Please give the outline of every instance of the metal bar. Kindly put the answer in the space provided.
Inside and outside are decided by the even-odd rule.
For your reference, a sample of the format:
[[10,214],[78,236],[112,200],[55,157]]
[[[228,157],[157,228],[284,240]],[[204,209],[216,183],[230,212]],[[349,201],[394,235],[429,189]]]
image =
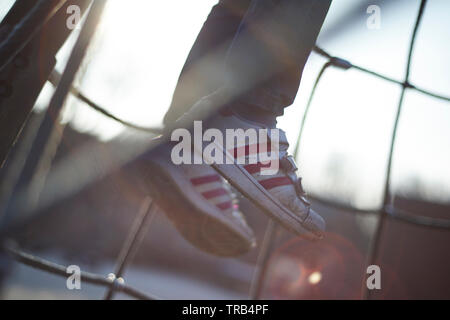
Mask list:
[[[150,224],[156,212],[156,208],[150,197],[146,197],[142,204],[139,212],[135,219],[134,223],[122,248],[117,260],[114,274],[116,278],[121,278],[123,275],[127,266],[131,263],[145,235],[145,232]],[[104,299],[109,300],[113,299],[116,287],[112,285],[109,287]]]
[[319,73],[316,79],[305,109],[302,119],[300,129],[296,143],[294,151],[294,156],[296,160],[298,160],[297,158],[299,153],[300,145],[304,130],[305,125],[314,96],[319,83],[322,78],[323,75],[328,68],[332,65],[330,61],[328,61],[328,62],[324,64]]
[[[71,85],[70,92],[71,94],[78,99],[96,111],[111,119],[120,123],[125,126],[129,127],[133,129],[152,134],[158,135],[163,133],[163,129],[145,127],[134,124],[130,122],[124,120],[112,114],[104,108],[94,102],[80,91],[81,90]],[[60,82],[61,74],[58,73],[57,70],[53,70],[52,74],[50,76],[49,81],[53,86],[57,87],[59,82]]]
[[26,16],[22,20],[18,25],[16,25],[12,31],[0,46],[0,71],[14,59],[14,58],[27,44],[42,27],[58,10],[67,0],[39,0]]
[[354,212],[356,214],[367,215],[374,214],[380,211],[380,209],[379,208],[369,209],[360,209],[353,207],[350,205],[342,202],[338,202],[333,200],[326,199],[314,194],[308,194],[308,198],[313,201],[321,204],[327,206],[331,206],[337,209]]
[[269,263],[269,259],[272,247],[276,232],[277,225],[275,223],[272,219],[269,219],[265,233],[257,259],[250,288],[249,296],[251,300],[260,300],[261,296],[263,290],[265,277],[266,277]]
[[429,96],[435,98],[449,102],[450,102],[450,98],[445,96],[434,93],[431,92],[414,86],[411,89],[419,92]]
[[[385,225],[385,220],[388,215],[386,209],[391,199],[390,192],[390,188],[392,169],[393,158],[399,122],[401,114],[404,98],[406,92],[407,86],[404,85],[400,97],[396,115],[392,135],[390,149],[388,160],[385,184],[383,202],[383,210],[380,211],[377,225],[374,237],[372,240],[372,247],[369,253],[369,264],[371,265],[376,264],[380,243],[381,235]],[[417,35],[420,23],[422,19],[427,0],[421,0],[420,6],[413,32],[410,44],[407,63],[404,83],[407,84],[409,81],[411,66],[412,56]],[[370,299],[372,291],[368,288],[366,288],[364,299]]]
[[[69,28],[60,27],[66,25],[67,15],[67,8],[74,3],[81,9],[81,14],[85,12],[90,0],[72,0],[60,8],[33,37],[29,43],[18,54],[11,63],[6,66],[0,73],[0,78],[4,80],[0,85],[0,107],[1,111],[0,116],[0,168],[3,166],[14,145],[20,138],[32,109],[48,77],[56,63],[55,55],[72,32]],[[14,26],[18,25],[25,15],[32,9],[36,2],[25,0],[17,0],[0,25],[0,39],[3,39]],[[8,188],[12,189],[16,185],[15,180]],[[44,21],[45,15],[40,19]]]
[[321,48],[317,46],[313,47],[313,51],[322,56],[330,60],[337,59],[342,61],[346,61],[349,65],[349,67],[371,75],[378,78],[385,80],[389,82],[403,86],[407,86],[409,89],[414,90],[426,95],[445,101],[450,102],[450,97],[440,95],[424,89],[422,89],[408,82],[402,82],[395,79],[382,74],[360,66],[354,64],[345,59],[337,57],[334,57],[330,54]]
[[388,214],[390,219],[398,220],[414,225],[427,228],[446,230],[450,230],[450,219],[444,219],[434,218],[416,214],[402,209],[396,208],[389,204],[384,208],[370,210],[368,209],[361,209],[355,208],[343,203],[339,203],[331,200],[324,199],[319,196],[309,194],[308,197],[312,200],[326,206],[331,206],[338,209],[353,212],[353,214],[369,215],[378,213],[384,210]]
[[413,214],[405,210],[399,209],[391,205],[389,205],[384,208],[386,213],[390,218],[403,221],[412,225],[428,228],[446,230],[450,230],[450,219],[441,219],[435,218],[419,215]]
[[352,64],[352,68],[353,68],[362,72],[373,76],[386,81],[394,84],[401,85],[402,87],[403,83],[402,82],[376,72],[363,67],[362,67],[355,65]]
[[[49,261],[35,256],[21,251],[11,246],[4,246],[2,249],[18,262],[33,268],[59,276],[66,278],[70,275],[67,272],[67,267]],[[83,281],[90,284],[108,287],[111,286],[111,280],[101,275],[85,272],[81,272],[81,281]],[[148,300],[157,300],[157,298],[153,296],[145,294],[134,288],[121,283],[116,289],[121,292],[137,299]]]
[[[88,47],[93,37],[97,27],[106,2],[106,0],[95,0],[92,4],[85,22],[70,56],[60,82],[54,93],[50,102],[43,120],[40,126],[36,137],[29,154],[36,156],[28,157],[25,164],[21,175],[18,181],[18,189],[31,181],[32,181],[37,169],[42,161],[42,156],[45,152],[49,139],[54,131],[55,126],[60,114],[77,72],[85,56]],[[8,209],[7,216],[9,216],[8,212],[14,211],[15,204],[14,197],[11,205]],[[7,217],[4,223],[8,223],[9,217]]]

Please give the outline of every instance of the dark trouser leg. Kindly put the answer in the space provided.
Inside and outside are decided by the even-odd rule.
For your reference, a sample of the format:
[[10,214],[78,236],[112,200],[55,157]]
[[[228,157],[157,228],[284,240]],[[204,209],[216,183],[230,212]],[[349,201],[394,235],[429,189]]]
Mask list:
[[[263,110],[273,115],[274,121],[276,116],[282,115],[284,108],[292,104],[297,93],[304,66],[315,43],[332,0],[253,0],[247,13],[235,37],[227,55],[225,68],[227,85],[235,96],[239,97],[239,103],[235,103],[235,110],[244,113],[253,113]],[[244,106],[243,110],[240,105]]]
[[250,4],[251,0],[220,0],[218,4],[214,6],[198,36],[190,52],[180,75],[173,97],[171,105],[164,119],[165,124],[173,122],[190,109],[191,106],[201,98],[215,91],[224,84],[224,62],[227,53],[245,14]]

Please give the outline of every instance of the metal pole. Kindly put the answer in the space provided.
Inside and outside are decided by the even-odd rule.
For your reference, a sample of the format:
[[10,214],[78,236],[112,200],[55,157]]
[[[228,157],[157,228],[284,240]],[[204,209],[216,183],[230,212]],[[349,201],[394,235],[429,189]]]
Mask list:
[[15,57],[39,31],[42,27],[64,4],[67,0],[39,0],[29,12],[22,20],[9,34],[7,38],[0,44],[0,71],[14,59]]
[[[146,197],[143,202],[140,210],[131,229],[118,257],[114,274],[114,277],[117,279],[122,277],[128,264],[132,261],[145,235],[145,233],[154,217],[156,213],[156,207],[150,198]],[[107,300],[111,300],[114,296],[116,290],[115,290],[114,282],[108,289],[104,299]]]
[[[50,102],[43,120],[39,128],[37,135],[29,153],[30,155],[25,164],[18,182],[19,189],[32,181],[34,175],[42,160],[42,156],[45,152],[49,139],[53,132],[64,104],[69,93],[78,70],[83,60],[96,30],[106,2],[106,0],[94,0],[80,34],[70,56],[60,82],[55,91]],[[8,223],[10,212],[15,210],[15,200],[13,196],[12,202],[5,215],[4,223]]]
[[269,263],[269,258],[273,244],[274,237],[276,232],[276,226],[275,222],[271,219],[269,219],[268,223],[258,256],[254,271],[249,294],[251,300],[260,300],[261,296],[264,285],[265,279],[267,272]]
[[294,151],[294,157],[298,160],[297,158],[299,153],[301,141],[303,134],[305,125],[314,96],[319,83],[322,78],[322,77],[325,72],[332,64],[329,60],[328,62],[324,64],[319,73],[316,79],[305,109],[302,119],[300,127],[300,130],[297,139]]
[[[409,79],[411,67],[412,56],[417,35],[420,23],[422,19],[427,0],[422,0],[420,6],[410,44],[406,69],[405,77],[395,119],[392,135],[386,175],[383,202],[383,206],[379,214],[379,218],[374,237],[372,241],[372,247],[369,253],[369,262],[371,266],[377,263],[378,253],[380,245],[379,244],[384,227],[386,218],[388,215],[386,209],[391,201],[390,189],[391,185],[392,166],[399,123],[406,89],[409,88]],[[364,299],[370,299],[372,294],[370,289],[366,288]]]

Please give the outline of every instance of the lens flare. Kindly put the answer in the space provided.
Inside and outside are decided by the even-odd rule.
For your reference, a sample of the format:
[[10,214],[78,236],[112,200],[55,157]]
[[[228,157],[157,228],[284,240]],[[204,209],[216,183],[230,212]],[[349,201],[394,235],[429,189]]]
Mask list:
[[308,276],[308,281],[311,285],[315,285],[319,283],[321,281],[322,277],[322,276],[321,272],[317,271],[312,273],[311,273],[309,277]]

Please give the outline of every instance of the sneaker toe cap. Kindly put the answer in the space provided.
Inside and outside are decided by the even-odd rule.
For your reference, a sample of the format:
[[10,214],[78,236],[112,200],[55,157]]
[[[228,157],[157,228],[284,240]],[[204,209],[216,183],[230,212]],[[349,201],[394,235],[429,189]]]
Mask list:
[[311,208],[309,214],[307,217],[304,221],[303,223],[304,227],[311,231],[318,239],[322,238],[326,228],[326,224],[323,218],[312,209]]

